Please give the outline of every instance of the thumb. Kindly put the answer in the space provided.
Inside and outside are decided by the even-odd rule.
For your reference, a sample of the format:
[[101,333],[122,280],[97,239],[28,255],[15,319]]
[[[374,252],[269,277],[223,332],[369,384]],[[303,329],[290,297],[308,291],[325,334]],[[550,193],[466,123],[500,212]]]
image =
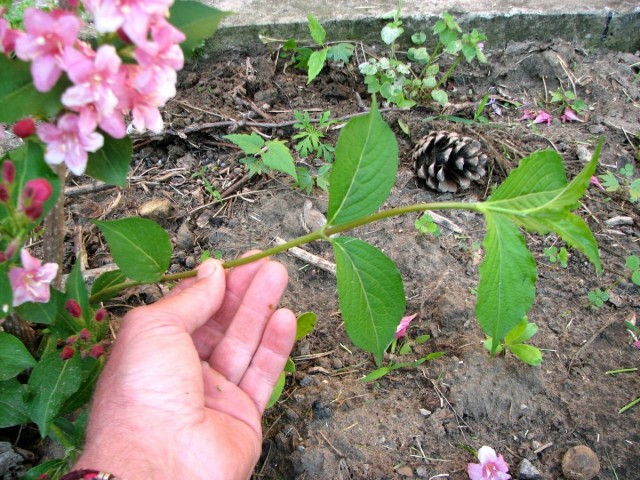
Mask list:
[[144,308],[144,315],[182,326],[189,334],[201,326],[218,311],[223,301],[226,288],[224,270],[220,262],[208,258],[197,270],[196,281],[176,294],[162,299],[151,305]]

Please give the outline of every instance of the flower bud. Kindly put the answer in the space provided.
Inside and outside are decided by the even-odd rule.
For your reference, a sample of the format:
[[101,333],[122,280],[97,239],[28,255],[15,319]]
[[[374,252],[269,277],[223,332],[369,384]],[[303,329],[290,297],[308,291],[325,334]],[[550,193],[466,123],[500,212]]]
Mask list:
[[104,352],[104,347],[100,344],[96,344],[91,347],[90,352],[90,356],[96,359],[97,359],[104,355],[105,351]]
[[60,353],[61,360],[65,361],[71,359],[74,355],[75,351],[73,347],[66,345],[66,347],[65,345]]
[[41,203],[35,203],[24,209],[24,212],[27,217],[32,220],[38,220],[42,215],[43,211],[43,207]]
[[26,118],[17,122],[13,127],[13,131],[15,135],[21,138],[26,138],[32,136],[35,132],[36,129],[34,120],[30,118]]
[[72,345],[76,343],[78,339],[77,335],[71,335],[73,336],[69,336],[65,341],[66,344],[68,345]]
[[0,202],[2,203],[6,203],[9,201],[10,197],[8,190],[5,185],[1,184],[0,185]]
[[84,328],[80,331],[79,336],[79,338],[84,341],[86,341],[90,338],[91,334],[88,329]]
[[107,316],[107,312],[104,308],[100,308],[100,309],[96,311],[95,316],[95,320],[98,322],[102,322]]
[[65,308],[70,315],[75,318],[80,318],[82,315],[82,309],[78,302],[74,299],[69,299],[65,304]]
[[23,198],[28,198],[34,201],[42,203],[48,200],[52,193],[53,189],[51,185],[46,179],[41,178],[38,178],[27,181],[22,194]]
[[5,160],[2,164],[2,181],[8,184],[12,184],[15,178],[15,166],[13,162],[9,160]]

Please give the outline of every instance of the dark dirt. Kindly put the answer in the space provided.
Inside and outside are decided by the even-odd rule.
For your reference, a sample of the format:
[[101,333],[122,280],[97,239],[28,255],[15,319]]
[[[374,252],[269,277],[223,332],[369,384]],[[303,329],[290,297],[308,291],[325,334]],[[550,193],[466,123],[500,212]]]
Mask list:
[[[484,225],[481,215],[465,212],[443,212],[464,232],[458,235],[445,228],[439,238],[419,234],[413,226],[417,216],[399,217],[358,229],[354,234],[378,247],[396,262],[405,282],[408,313],[419,313],[409,332],[410,337],[429,333],[433,338],[415,350],[418,355],[444,350],[446,356],[413,369],[398,370],[375,382],[364,384],[358,380],[375,368],[372,357],[351,345],[341,322],[334,276],[286,253],[277,257],[288,267],[291,281],[283,304],[298,313],[315,311],[319,319],[316,330],[296,346],[292,355],[299,370],[289,378],[280,402],[264,417],[264,455],[256,469],[255,479],[317,479],[466,478],[466,464],[474,458],[464,447],[492,446],[506,458],[516,479],[522,459],[528,459],[545,479],[562,479],[562,456],[571,446],[586,445],[597,454],[602,469],[596,479],[640,479],[640,405],[618,415],[618,409],[640,395],[639,372],[607,376],[606,371],[640,366],[640,355],[623,323],[640,315],[640,288],[630,283],[625,256],[640,253],[640,212],[625,193],[609,193],[590,187],[579,211],[593,230],[600,245],[604,272],[599,278],[583,256],[572,249],[566,270],[543,256],[544,247],[564,245],[555,237],[526,236],[538,264],[537,298],[528,318],[540,327],[531,343],[544,350],[542,367],[529,367],[510,355],[490,359],[482,344],[484,337],[474,318],[474,288],[477,284]],[[269,248],[276,237],[290,239],[305,233],[299,219],[306,196],[281,175],[248,178],[239,160],[242,156],[222,135],[255,131],[272,138],[291,139],[292,127],[217,127],[210,124],[234,119],[275,125],[293,120],[293,110],[310,110],[314,114],[330,109],[332,118],[358,113],[357,92],[368,105],[370,99],[355,65],[327,67],[316,81],[307,86],[305,74],[274,60],[270,53],[259,49],[191,64],[180,76],[178,97],[164,109],[168,130],[164,137],[137,137],[129,189],[114,189],[69,198],[69,245],[78,229],[82,232],[90,270],[112,262],[96,230],[85,218],[119,218],[149,208],[148,201],[164,199],[170,210],[151,213],[170,231],[176,245],[171,271],[193,268],[205,249],[230,259],[251,248]],[[385,207],[425,201],[483,199],[521,157],[542,148],[555,148],[563,157],[571,177],[583,164],[577,153],[580,148],[592,150],[601,134],[606,137],[598,174],[634,163],[640,129],[640,83],[636,78],[638,55],[584,49],[559,42],[546,44],[516,44],[488,53],[488,66],[462,66],[450,87],[451,107],[444,111],[471,119],[479,100],[488,92],[507,100],[543,103],[559,85],[572,90],[590,106],[583,123],[561,124],[556,108],[553,125],[532,126],[516,120],[523,112],[502,100],[502,117],[490,112],[491,125],[467,125],[426,118],[443,112],[426,108],[383,113],[396,135],[400,146],[399,176]],[[466,192],[440,194],[426,190],[411,172],[411,143],[435,128],[456,131],[480,140],[491,162],[490,174]],[[154,300],[161,294],[159,287],[146,287],[125,294],[114,303],[120,308]],[[587,293],[596,288],[609,289],[610,301],[598,310],[588,306]],[[225,199],[221,204],[210,197],[201,178],[192,177],[200,168]],[[304,248],[332,262],[331,249],[323,244]],[[326,194],[316,188],[310,197],[319,210],[326,209]],[[631,217],[631,225],[609,226],[605,221],[617,216]],[[397,126],[400,119],[410,127],[411,139]],[[339,131],[331,131],[327,141],[335,143]],[[80,249],[68,254],[70,265]]]

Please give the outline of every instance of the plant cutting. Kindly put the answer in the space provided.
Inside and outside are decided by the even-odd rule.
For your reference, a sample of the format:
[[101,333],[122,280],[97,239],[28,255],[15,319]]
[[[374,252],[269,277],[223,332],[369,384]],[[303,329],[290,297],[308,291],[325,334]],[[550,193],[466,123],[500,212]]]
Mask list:
[[[33,79],[28,63],[4,56],[0,61],[12,80],[0,87],[0,98],[16,107],[5,111],[2,120],[13,124],[26,116],[43,119],[58,118],[36,136],[27,136],[24,146],[2,157],[4,198],[0,206],[2,262],[0,266],[0,305],[3,318],[27,320],[45,326],[45,337],[35,354],[17,346],[15,337],[7,334],[3,348],[20,350],[18,366],[3,372],[1,391],[10,393],[10,408],[0,413],[4,426],[36,421],[43,436],[52,436],[71,448],[77,432],[65,422],[64,415],[87,402],[100,369],[102,355],[98,356],[108,322],[99,304],[128,287],[194,276],[194,272],[166,275],[173,250],[167,232],[151,221],[133,218],[97,222],[120,270],[100,276],[89,293],[76,264],[69,275],[64,293],[51,287],[48,302],[43,294],[32,295],[23,303],[19,288],[13,288],[10,271],[23,268],[22,278],[37,282],[40,288],[49,284],[50,275],[32,273],[42,267],[23,254],[25,240],[39,225],[63,186],[47,163],[70,162],[69,168],[112,183],[125,184],[132,146],[126,137],[113,138],[121,133],[120,116],[128,109],[116,106],[99,81],[90,92],[79,89],[63,68],[53,88],[42,93],[35,83],[46,89],[50,78]],[[355,344],[372,353],[378,364],[393,341],[406,304],[400,273],[391,260],[373,246],[356,238],[335,236],[362,225],[396,215],[439,209],[466,209],[483,213],[487,219],[486,256],[481,270],[477,313],[482,329],[493,338],[500,340],[518,323],[534,301],[535,265],[519,227],[540,233],[555,232],[600,268],[597,246],[585,222],[573,213],[596,167],[600,146],[587,166],[571,183],[567,180],[560,156],[550,151],[538,152],[524,160],[486,202],[424,203],[379,211],[396,179],[398,150],[394,135],[381,116],[374,99],[369,114],[351,120],[343,130],[335,150],[335,165],[330,177],[328,223],[316,231],[256,255],[224,263],[228,269],[315,240],[330,241],[336,256],[340,308],[349,335]],[[123,44],[121,53],[108,49],[82,57],[86,47],[67,56],[108,83],[117,63],[116,55],[131,53],[131,44]],[[139,98],[149,98],[134,86],[141,72],[130,66],[123,66],[137,98],[126,103],[138,126],[157,128],[157,101],[142,105]],[[173,8],[171,20],[188,31],[212,22],[200,21],[206,11],[190,2],[183,2],[195,11],[189,18],[181,1]],[[166,41],[166,51],[171,51],[180,36],[163,23],[154,41]],[[35,382],[24,387],[17,375],[31,366],[44,394],[32,397]],[[86,327],[95,357],[85,355],[69,338],[82,333]],[[61,158],[60,151],[72,140],[76,155]],[[29,182],[52,186],[49,198]],[[137,37],[136,27],[119,18],[120,26],[133,28],[126,36]],[[183,48],[198,45],[188,33]],[[101,130],[86,131],[83,120]],[[77,72],[80,86],[85,84],[81,72]],[[164,81],[173,75],[164,71]]]

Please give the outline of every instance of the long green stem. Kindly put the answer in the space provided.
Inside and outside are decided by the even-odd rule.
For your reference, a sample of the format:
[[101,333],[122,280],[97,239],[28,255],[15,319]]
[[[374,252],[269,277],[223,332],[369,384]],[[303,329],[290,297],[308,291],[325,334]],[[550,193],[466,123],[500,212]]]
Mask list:
[[[223,266],[228,269],[253,262],[285,251],[298,246],[317,240],[323,239],[328,240],[331,235],[341,233],[383,219],[410,213],[433,210],[455,209],[479,211],[479,203],[453,202],[442,202],[438,203],[423,203],[393,208],[381,211],[362,218],[334,226],[329,226],[255,254],[225,262]],[[90,302],[94,303],[126,289],[142,284],[143,282],[130,280],[109,287],[90,297]],[[157,282],[163,283],[196,276],[196,270],[164,275]]]
[[457,66],[461,61],[464,55],[460,54],[458,56],[447,72],[445,74],[438,82],[434,89],[437,89],[442,86],[451,75]]

